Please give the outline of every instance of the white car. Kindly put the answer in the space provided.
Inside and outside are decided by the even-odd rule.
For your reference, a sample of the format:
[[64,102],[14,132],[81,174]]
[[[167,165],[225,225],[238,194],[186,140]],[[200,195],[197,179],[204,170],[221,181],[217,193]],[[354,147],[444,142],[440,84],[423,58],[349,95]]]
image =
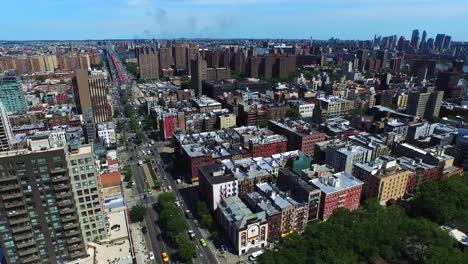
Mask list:
[[149,252],[149,259],[151,260],[155,260],[154,253],[153,252]]

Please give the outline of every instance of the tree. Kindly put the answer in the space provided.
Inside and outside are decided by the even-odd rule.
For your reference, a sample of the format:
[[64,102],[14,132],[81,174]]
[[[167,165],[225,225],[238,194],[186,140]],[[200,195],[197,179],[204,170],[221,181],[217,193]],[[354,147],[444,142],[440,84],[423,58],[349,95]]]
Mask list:
[[301,115],[298,110],[294,108],[291,108],[287,110],[286,117],[287,117],[293,120],[297,120],[301,119]]
[[192,87],[192,83],[191,79],[189,79],[187,80],[182,82],[181,85],[181,89],[185,90],[186,89],[191,89]]
[[392,263],[467,263],[468,255],[461,252],[457,247],[456,242],[435,224],[425,219],[409,217],[401,208],[395,206],[381,207],[374,199],[366,202],[362,208],[352,212],[345,210],[338,211],[326,222],[309,224],[305,232],[301,235],[292,234],[280,241],[274,251],[268,251],[259,259],[259,263],[374,263],[378,261]]
[[143,221],[144,218],[146,214],[146,207],[145,207],[142,205],[134,205],[136,206],[132,206],[130,210],[130,220],[135,223]]
[[119,133],[122,131],[123,131],[124,125],[122,122],[123,121],[118,120],[116,124],[116,132]]
[[180,259],[183,263],[192,263],[192,259],[196,249],[194,243],[190,241],[186,233],[182,234],[178,234],[176,240],[176,244],[178,251],[178,255]]
[[196,211],[200,221],[201,226],[206,229],[211,230],[214,228],[214,223],[213,219],[205,202],[199,201],[196,204]]
[[113,117],[116,118],[121,114],[120,110],[116,109],[115,108]]
[[139,144],[143,143],[144,139],[144,133],[140,130],[138,130],[136,134],[136,139],[138,144]]

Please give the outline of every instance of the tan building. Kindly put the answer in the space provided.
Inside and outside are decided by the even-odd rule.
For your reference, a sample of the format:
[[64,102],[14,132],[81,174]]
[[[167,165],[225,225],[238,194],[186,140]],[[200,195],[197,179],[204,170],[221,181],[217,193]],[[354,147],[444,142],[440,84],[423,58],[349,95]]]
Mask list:
[[405,194],[409,177],[411,172],[400,167],[397,163],[396,159],[388,156],[384,156],[365,164],[361,163],[355,164],[353,170],[353,176],[360,179],[364,182],[363,195],[366,198],[377,198],[381,205],[385,205],[389,201],[401,198]]
[[159,65],[158,54],[155,48],[151,47],[142,47],[135,50],[139,65],[140,71],[140,79],[145,80],[159,80]]
[[406,94],[402,94],[397,96],[397,107],[400,109],[405,109],[407,108],[408,100],[408,95]]
[[82,232],[85,243],[94,242],[107,239],[107,232],[105,224],[105,219],[103,205],[98,178],[98,173],[96,164],[95,155],[92,149],[92,145],[84,145],[79,147],[76,151],[72,151],[69,156],[69,165],[72,188],[79,217]]
[[218,116],[219,128],[220,129],[222,129],[236,127],[236,115],[231,113],[227,114],[223,114]]
[[320,122],[324,122],[326,120],[331,118],[342,117],[346,116],[350,110],[354,109],[354,101],[347,100],[339,97],[332,96],[328,97],[322,97],[316,99],[316,103],[314,108],[313,117],[316,121]]
[[110,108],[107,100],[108,90],[107,84],[103,76],[88,76],[87,70],[76,70],[75,75],[73,78],[73,85],[76,105],[79,114],[81,114],[85,117],[87,116],[89,111],[92,111],[95,123],[101,123],[110,121],[111,117]]

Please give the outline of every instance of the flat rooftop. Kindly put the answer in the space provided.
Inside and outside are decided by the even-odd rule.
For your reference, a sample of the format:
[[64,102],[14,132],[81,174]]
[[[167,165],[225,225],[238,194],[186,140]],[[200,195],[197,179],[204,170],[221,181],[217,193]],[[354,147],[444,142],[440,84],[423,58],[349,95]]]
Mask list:
[[363,182],[346,172],[335,173],[331,176],[322,177],[314,179],[310,182],[316,186],[323,192],[326,194],[331,194],[337,192],[343,191],[358,186],[363,185]]

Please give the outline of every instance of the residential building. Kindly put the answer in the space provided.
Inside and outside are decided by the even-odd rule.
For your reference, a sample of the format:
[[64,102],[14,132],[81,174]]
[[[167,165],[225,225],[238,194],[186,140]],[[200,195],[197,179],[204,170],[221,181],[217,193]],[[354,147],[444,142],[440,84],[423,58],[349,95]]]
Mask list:
[[75,101],[77,107],[78,113],[83,115],[84,118],[91,112],[93,117],[94,123],[101,123],[110,121],[112,117],[109,104],[107,100],[107,96],[109,92],[105,79],[101,76],[88,76],[88,72],[85,70],[76,70],[75,75],[72,80],[73,82]]
[[321,123],[326,121],[327,119],[339,117],[344,117],[348,114],[350,110],[354,109],[354,102],[349,100],[344,99],[339,97],[331,96],[333,97],[324,97],[316,98],[316,104],[315,104],[313,117],[315,121]]
[[17,76],[12,72],[5,72],[0,78],[0,100],[3,104],[5,108],[7,113],[23,113],[27,111],[27,106],[26,101],[24,95],[22,91],[22,86],[21,82]]
[[314,152],[315,144],[325,140],[325,134],[317,131],[313,129],[311,125],[303,121],[293,121],[288,119],[283,121],[282,120],[276,121],[271,119],[268,123],[268,127],[276,133],[283,135],[287,138],[287,149],[290,151],[296,150],[300,150],[306,154],[313,156]]
[[105,224],[105,217],[103,207],[103,201],[101,196],[99,183],[98,180],[98,173],[95,156],[92,145],[83,145],[73,150],[72,150],[69,156],[69,170],[73,193],[82,232],[85,243],[101,241],[107,239],[107,230]]
[[353,175],[364,182],[363,191],[363,197],[368,198],[377,198],[381,205],[385,205],[390,201],[394,201],[404,196],[406,192],[408,180],[411,173],[409,170],[404,169],[397,164],[397,160],[395,158],[388,156],[384,156],[367,163],[360,163],[354,164]]
[[233,196],[226,199],[218,203],[217,217],[217,221],[224,230],[226,234],[234,246],[237,254],[240,255],[244,254],[252,249],[259,248],[263,248],[267,246],[268,234],[268,223],[266,219],[266,215],[264,211],[262,211],[255,213],[251,211],[239,197]]
[[0,188],[1,196],[0,209],[2,234],[0,238],[1,246],[7,263],[65,263],[85,256],[86,253],[71,184],[66,152],[64,148],[58,147],[51,147],[47,137],[29,139],[28,144],[29,148],[15,151],[0,152],[0,180],[2,184]]
[[436,166],[425,163],[420,160],[417,160],[402,156],[397,159],[398,164],[403,168],[411,172],[408,179],[406,190],[407,193],[414,193],[419,190],[422,184],[431,181],[436,181],[440,180],[443,175],[444,168],[443,164]]
[[115,128],[115,124],[112,122],[108,122],[104,123],[101,123],[97,125],[97,129],[98,137],[102,140],[103,140],[106,145],[109,146],[117,143],[116,136]]
[[444,93],[443,91],[436,91],[430,92],[432,91],[425,92],[417,91],[413,91],[408,94],[408,101],[406,109],[406,113],[412,115],[420,117],[431,118],[439,116],[441,106]]
[[218,124],[218,128],[221,129],[232,128],[237,126],[236,124],[237,116],[234,114],[230,113],[227,113],[223,114],[217,115],[218,121],[217,119]]
[[320,207],[319,217],[324,221],[328,220],[334,212],[341,208],[352,210],[358,209],[360,205],[361,195],[362,194],[363,182],[353,176],[347,172],[340,172],[330,176],[317,178],[310,181],[311,183],[321,190]]
[[292,171],[288,169],[284,168],[279,168],[279,176],[277,181],[277,185],[281,190],[289,195],[293,198],[300,203],[306,203],[308,208],[308,214],[307,218],[308,222],[311,222],[317,220],[319,216],[319,211],[321,192],[319,189]]
[[210,112],[214,110],[218,110],[222,109],[221,103],[220,103],[213,99],[205,96],[200,96],[195,98],[191,98],[190,100],[193,104],[199,111],[201,113],[206,113]]
[[135,48],[135,55],[138,60],[140,76],[140,79],[145,80],[159,80],[159,66],[158,53],[155,47],[141,47],[139,48]]
[[11,125],[10,120],[7,114],[7,112],[2,102],[0,100],[0,151],[7,151],[12,149],[13,139],[14,138]]
[[249,139],[249,150],[253,158],[254,157],[268,157],[280,153],[287,151],[287,140],[285,137],[278,135],[272,135],[268,136],[263,136]]
[[363,163],[368,162],[372,160],[372,150],[361,146],[351,145],[348,144],[347,146],[343,147],[341,145],[329,144],[326,149],[325,159],[325,163],[330,166],[334,168],[336,172],[344,171],[348,173],[352,173],[352,169],[354,164],[359,163]]
[[204,199],[207,203],[209,208],[212,212],[216,211],[219,202],[229,197],[238,195],[238,189],[237,180],[235,179],[233,174],[226,170],[225,166],[221,164],[214,164],[210,165],[203,166],[199,168],[199,188],[200,192]]

